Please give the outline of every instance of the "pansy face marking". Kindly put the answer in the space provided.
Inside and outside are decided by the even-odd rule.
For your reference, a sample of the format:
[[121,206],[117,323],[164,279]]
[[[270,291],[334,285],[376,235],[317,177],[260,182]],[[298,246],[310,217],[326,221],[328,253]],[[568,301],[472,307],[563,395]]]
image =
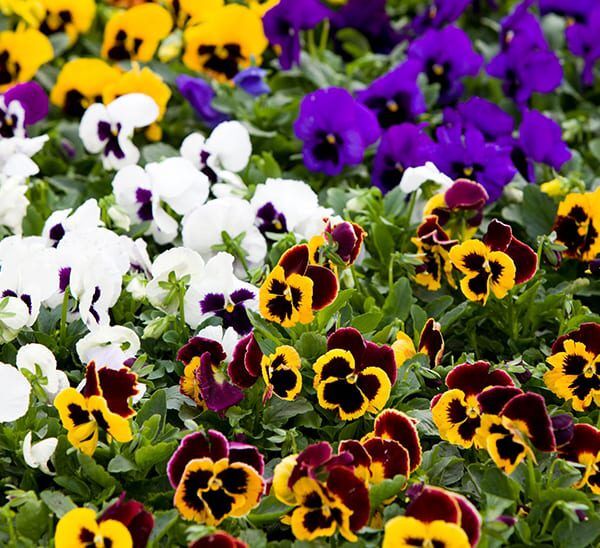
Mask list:
[[291,346],[284,345],[277,348],[275,352],[268,356],[263,356],[261,363],[261,369],[263,378],[267,387],[265,392],[264,399],[268,399],[273,394],[284,400],[293,400],[299,393],[302,387],[302,376],[300,372],[301,362],[298,352]]
[[58,523],[54,540],[56,548],[133,548],[133,543],[131,533],[123,523],[114,519],[97,520],[95,512],[88,508],[75,508],[64,515]]

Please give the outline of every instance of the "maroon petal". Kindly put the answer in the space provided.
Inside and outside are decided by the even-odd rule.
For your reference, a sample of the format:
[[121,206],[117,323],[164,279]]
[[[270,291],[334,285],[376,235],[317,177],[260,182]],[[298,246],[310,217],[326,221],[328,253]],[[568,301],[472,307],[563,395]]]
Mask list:
[[244,360],[245,367],[249,374],[255,376],[259,377],[261,374],[261,365],[263,354],[254,336],[253,336],[248,345],[246,353]]
[[444,353],[444,340],[441,331],[441,325],[432,318],[429,318],[421,331],[418,351],[425,354],[429,357],[430,367],[432,368],[440,364]]
[[145,548],[147,544],[154,525],[154,519],[151,513],[147,511],[142,503],[134,500],[125,501],[125,493],[122,493],[118,500],[106,509],[98,521],[103,521],[111,519],[121,522],[126,526],[130,533],[133,541],[133,548]]
[[579,456],[584,453],[588,453],[592,455],[598,455],[600,452],[600,430],[592,425],[582,423],[574,425],[573,436],[569,443],[560,448],[560,456],[570,461],[579,462]]
[[461,516],[460,527],[466,532],[472,547],[478,546],[477,545],[481,536],[482,519],[476,507],[464,496],[456,493],[452,493],[453,496],[458,503],[461,511]]
[[255,446],[248,444],[237,442],[229,442],[229,462],[239,462],[247,464],[252,467],[262,476],[264,472],[264,457]]
[[333,450],[331,446],[328,442],[320,442],[308,446],[299,454],[296,460],[296,464],[290,475],[289,484],[290,488],[302,477],[310,476],[315,477],[316,473],[316,469],[323,465],[330,460],[333,454]]
[[386,409],[376,417],[374,424],[373,431],[374,436],[393,440],[399,443],[408,450],[410,461],[410,471],[412,472],[419,467],[421,463],[422,453],[420,442],[414,421],[404,413],[393,409]]
[[339,328],[329,336],[327,342],[327,351],[338,348],[349,351],[353,357],[357,366],[362,362],[364,353],[366,348],[366,344],[362,334],[356,329],[351,327]]
[[459,524],[461,515],[460,507],[458,502],[455,498],[452,493],[440,488],[425,486],[421,491],[419,495],[412,500],[406,509],[405,515],[427,523],[438,520]]
[[350,263],[350,259],[358,240],[356,233],[352,224],[348,222],[341,222],[331,229],[329,231],[333,240],[337,244],[337,248],[336,252],[345,263]]
[[541,451],[545,451],[550,452],[556,450],[556,444],[551,421],[547,411],[544,399],[540,394],[529,392],[528,393],[517,395],[508,402],[501,411],[501,415],[507,417],[512,420],[518,420],[524,422],[528,429],[531,440],[534,446]]
[[283,269],[286,277],[288,277],[294,273],[304,275],[309,263],[309,246],[304,244],[294,246],[286,251],[281,257],[278,263]]
[[216,532],[205,536],[190,544],[189,548],[248,548],[248,545],[244,542],[237,539],[225,532],[221,531]]
[[215,373],[211,356],[209,352],[205,352],[201,358],[201,363],[198,369],[199,377],[199,387],[202,398],[208,409],[218,412],[224,411],[240,402],[244,396],[243,392],[237,387],[227,381],[221,383],[216,380]]
[[211,339],[200,337],[194,337],[178,351],[177,359],[186,365],[195,357],[200,357],[207,352],[210,354],[212,363],[216,365],[220,363],[226,359],[226,355],[220,343]]
[[578,329],[561,336],[555,342],[552,347],[552,353],[555,354],[564,351],[563,344],[565,340],[570,339],[584,344],[588,352],[596,355],[600,354],[600,324],[592,322],[587,322],[580,325]]
[[98,377],[103,396],[107,402],[108,407],[112,412],[116,413],[125,418],[132,416],[135,412],[129,405],[129,398],[138,394],[137,383],[137,375],[126,368],[115,370],[105,367],[98,369]]
[[184,437],[168,462],[167,467],[167,475],[171,486],[175,489],[180,481],[186,466],[192,459],[209,458],[214,461],[227,457],[229,452],[227,439],[220,432],[213,430],[209,430],[206,432],[195,432]]
[[383,369],[389,378],[392,385],[395,383],[397,376],[397,367],[393,350],[389,345],[378,345],[370,341],[366,341],[365,350],[363,354],[361,362],[357,364],[357,370],[361,370],[367,367],[374,366]]
[[329,491],[338,496],[343,504],[353,512],[350,518],[350,529],[354,531],[359,531],[368,522],[370,514],[370,503],[368,490],[364,482],[353,473],[352,469],[344,466],[336,466],[330,470],[329,476],[327,480],[327,487]]
[[494,219],[489,223],[487,232],[483,238],[485,245],[493,251],[506,251],[512,239],[512,228],[508,225],[496,219]]
[[[254,385],[260,374],[260,361],[262,358],[262,353],[255,341],[253,334],[250,333],[238,341],[233,351],[232,359],[228,366],[228,374],[232,382],[241,388],[248,388]],[[258,373],[254,375],[254,368],[251,373],[246,364],[247,357],[251,351],[250,347],[252,343],[252,352],[254,352],[254,347],[258,348],[258,351],[260,355],[258,365]],[[254,362],[254,355],[251,361]]]
[[500,413],[507,402],[516,396],[524,393],[519,388],[512,386],[494,386],[480,393],[477,397],[482,413],[496,415]]
[[363,445],[359,441],[350,439],[341,441],[338,448],[338,454],[349,453],[352,457],[351,466],[356,467],[363,467],[367,469],[371,466],[371,458]]
[[465,179],[458,179],[448,189],[445,193],[444,198],[446,205],[451,209],[462,209],[479,210],[483,208],[489,198],[488,193],[482,185],[473,181]]
[[474,363],[465,363],[455,366],[448,374],[446,378],[446,384],[449,389],[460,389],[467,395],[475,395],[480,393],[486,388],[490,386],[514,386],[513,381],[507,372],[499,369],[490,371],[490,363],[483,361],[478,361]]
[[90,361],[86,366],[85,383],[82,392],[85,398],[88,398],[95,395],[101,395],[101,390],[97,371],[96,366],[94,361]]
[[364,441],[364,446],[370,457],[373,463],[379,463],[383,469],[385,479],[390,479],[399,474],[408,477],[410,473],[410,459],[409,454],[406,448],[398,442],[392,440],[374,437]]
[[339,282],[336,275],[329,269],[319,265],[309,265],[306,270],[306,276],[313,281],[312,309],[316,310],[320,310],[331,304],[337,297],[339,290]]
[[416,233],[418,238],[425,243],[432,245],[438,244],[443,245],[452,244],[456,243],[456,240],[451,240],[448,235],[439,224],[439,219],[437,215],[430,215],[425,217],[424,221],[419,226]]
[[531,247],[513,237],[506,251],[515,264],[516,270],[515,283],[518,284],[524,283],[533,277],[537,270],[538,257]]

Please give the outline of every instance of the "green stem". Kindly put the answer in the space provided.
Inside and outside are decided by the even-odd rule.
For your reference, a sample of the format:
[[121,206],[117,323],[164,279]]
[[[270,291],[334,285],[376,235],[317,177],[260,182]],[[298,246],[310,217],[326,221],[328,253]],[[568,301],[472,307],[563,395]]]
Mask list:
[[530,494],[530,498],[534,501],[537,501],[539,497],[538,489],[536,481],[535,471],[533,459],[529,456],[526,457],[527,465],[527,473],[526,480],[527,490]]
[[59,332],[59,341],[61,346],[63,346],[65,342],[67,327],[67,318],[69,301],[70,293],[70,288],[68,285],[65,289],[62,303],[61,312],[61,316]]
[[185,287],[179,284],[178,295],[179,320],[182,335],[186,336],[187,328],[185,316]]
[[559,504],[561,504],[561,501],[557,501],[552,504],[552,505],[546,514],[541,531],[539,536],[542,538],[548,528],[550,521],[550,519],[554,511]]
[[329,20],[325,19],[323,23],[323,28],[320,36],[319,47],[319,51],[320,53],[324,52],[327,46],[329,36],[330,26]]

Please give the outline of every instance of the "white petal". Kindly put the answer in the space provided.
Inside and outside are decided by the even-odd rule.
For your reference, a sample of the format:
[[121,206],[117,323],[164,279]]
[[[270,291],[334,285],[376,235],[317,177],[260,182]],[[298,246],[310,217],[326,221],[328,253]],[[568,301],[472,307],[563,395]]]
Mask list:
[[11,178],[12,176],[25,178],[37,174],[39,171],[39,166],[25,154],[18,153],[10,157],[4,165],[3,173]]
[[103,121],[110,124],[111,122],[110,115],[106,107],[100,103],[95,103],[86,109],[82,117],[79,128],[79,136],[88,152],[96,154],[100,152],[104,149],[106,142],[100,139],[98,133],[98,126],[99,122]]
[[51,473],[48,467],[48,462],[54,453],[58,443],[58,438],[52,437],[40,441],[32,445],[32,432],[28,432],[25,437],[23,443],[23,456],[26,464],[33,468],[38,468],[47,474],[52,474]]
[[217,156],[219,165],[224,169],[229,171],[238,172],[244,169],[247,165],[252,152],[252,147],[248,130],[240,122],[234,121],[226,121],[218,125],[212,132],[206,142],[205,148],[212,154]]
[[180,155],[192,163],[197,168],[199,168],[201,164],[201,153],[205,144],[205,137],[199,133],[192,133],[185,138],[180,148]]
[[453,184],[453,181],[446,175],[440,172],[433,162],[426,162],[426,165],[415,167],[410,167],[405,170],[400,183],[400,188],[403,192],[408,193],[414,192],[416,190],[423,184],[428,181],[432,181],[440,184],[443,188],[447,188]]
[[17,351],[16,362],[17,367],[21,372],[24,368],[34,374],[36,373],[36,365],[40,369],[42,377],[47,379],[47,383],[43,386],[46,392],[52,394],[58,390],[57,363],[54,355],[46,346],[36,343],[31,343],[23,346]]
[[107,106],[107,110],[112,120],[119,122],[123,125],[135,128],[139,128],[147,126],[151,124],[158,118],[159,112],[159,108],[155,101],[149,96],[141,93],[131,93],[119,97],[113,101]]
[[16,368],[8,364],[0,363],[0,422],[11,422],[16,420],[25,415],[29,407],[29,403],[31,388],[29,382],[21,372]]

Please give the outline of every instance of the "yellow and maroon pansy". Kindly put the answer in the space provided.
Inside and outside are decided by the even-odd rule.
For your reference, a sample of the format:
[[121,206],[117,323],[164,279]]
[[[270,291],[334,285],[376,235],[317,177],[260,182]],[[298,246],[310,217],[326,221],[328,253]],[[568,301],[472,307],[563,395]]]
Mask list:
[[36,29],[18,29],[14,31],[0,31],[0,92],[17,83],[26,82],[33,78],[41,66],[52,60],[54,53],[51,43],[47,37]]
[[174,498],[174,504],[184,519],[193,520],[197,522],[211,526],[215,526],[221,523],[226,517],[242,517],[257,505],[264,490],[264,480],[252,466],[241,462],[230,462],[228,458],[224,458],[214,461],[208,457],[194,459],[188,462],[177,487]]
[[97,521],[94,510],[87,508],[74,508],[61,517],[57,525],[54,540],[56,548],[86,548],[99,546],[117,548],[133,548],[133,539],[127,527],[119,521],[112,519]]
[[379,346],[363,339],[362,335],[355,328],[341,328],[329,336],[327,346],[328,351],[316,361],[313,367],[315,374],[313,383],[317,393],[319,403],[323,408],[336,411],[342,420],[353,420],[368,412],[375,413],[380,411],[388,400],[392,386],[396,379],[396,368],[394,355],[392,349],[386,345]]
[[106,508],[102,513],[98,521],[100,525],[108,520],[114,520],[123,524],[128,530],[131,536],[133,543],[133,548],[145,548],[154,527],[154,518],[152,514],[146,510],[143,504],[136,500],[131,499],[127,501],[125,492],[122,492],[115,502]]
[[409,359],[415,356],[419,353],[426,354],[429,358],[429,364],[432,368],[440,364],[443,356],[444,348],[444,340],[441,331],[441,325],[432,318],[429,318],[421,331],[419,343],[417,351],[412,340],[407,334],[402,331],[397,332],[396,340],[392,345],[397,366],[400,367]]
[[137,5],[125,11],[115,13],[107,23],[105,27],[102,48],[102,56],[114,61],[123,61],[127,60],[148,62],[152,59],[161,40],[167,37],[172,27],[173,22],[170,13],[160,5],[152,3]]
[[477,396],[487,388],[493,386],[513,386],[514,384],[510,376],[502,370],[496,370],[490,371],[490,364],[483,361],[472,363],[465,363],[455,366],[446,377],[446,384],[449,390],[433,398],[431,405],[432,417],[442,439],[463,447],[468,448],[475,444],[481,445],[480,441],[477,436],[480,428],[482,411]]
[[81,117],[87,108],[94,103],[99,103],[103,101],[103,93],[107,86],[115,82],[120,78],[121,72],[118,68],[111,66],[101,59],[89,58],[78,58],[68,62],[63,66],[50,95],[50,101],[70,116]]
[[372,460],[363,443],[357,440],[350,439],[346,440],[342,440],[338,447],[338,454],[349,453],[352,457],[351,465],[355,475],[368,484],[371,478],[371,470]]
[[417,230],[416,236],[411,240],[415,245],[422,261],[422,265],[417,266],[415,270],[415,281],[419,284],[424,286],[431,291],[437,291],[441,286],[442,277],[446,278],[452,287],[456,286],[452,276],[452,264],[450,260],[449,251],[457,244],[457,240],[452,240],[440,225],[436,215],[431,215],[426,217]]
[[480,240],[471,239],[455,246],[451,249],[449,255],[453,265],[465,275],[460,283],[463,294],[470,300],[485,304],[491,292],[498,298],[503,298],[515,284],[516,267],[513,261],[506,253],[499,251],[492,251]]
[[229,4],[222,8],[214,11],[200,24],[188,28],[185,32],[184,37],[186,44],[183,61],[188,68],[192,70],[205,73],[220,81],[230,81],[242,69],[254,65],[260,65],[262,61],[262,55],[268,44],[260,16],[248,8],[238,4]]
[[429,546],[443,548],[469,548],[470,546],[467,535],[459,525],[438,520],[426,523],[415,518],[404,516],[397,516],[386,522],[382,548],[410,548],[414,546]]
[[220,9],[224,6],[224,0],[164,0],[163,3],[169,7],[172,12],[176,26],[182,29],[189,25],[201,23],[211,16],[211,14]]
[[302,388],[301,361],[299,354],[294,348],[288,345],[284,345],[276,348],[274,353],[267,356],[263,356],[261,363],[261,367],[263,379],[266,385],[266,388],[263,400],[267,400],[274,394],[281,399],[286,400],[294,400]]
[[39,22],[38,29],[46,35],[58,33],[65,33],[69,38],[72,44],[76,41],[79,35],[87,32],[90,28],[94,19],[96,11],[96,4],[95,0],[42,0],[45,12]]
[[224,531],[217,530],[209,534],[206,534],[190,544],[188,548],[249,548],[248,544]]
[[556,443],[551,420],[548,414],[543,397],[531,392],[518,394],[511,398],[507,402],[497,414],[490,413],[491,409],[486,404],[490,399],[491,393],[502,390],[506,393],[515,388],[505,387],[498,387],[482,392],[479,397],[479,402],[484,412],[481,427],[485,442],[485,446],[493,461],[507,474],[511,474],[519,464],[528,456],[535,460],[533,448],[546,452],[556,451]]
[[572,439],[566,444],[559,448],[559,455],[563,458],[583,465],[585,469],[581,480],[576,483],[573,487],[580,488],[587,485],[595,495],[600,495],[600,430],[592,425],[581,423],[575,425]]
[[375,484],[379,483],[386,479],[391,479],[398,475],[402,475],[406,477],[410,476],[410,459],[408,451],[403,445],[393,440],[376,437],[372,437],[361,442],[367,452],[371,460],[369,469],[370,475],[370,483]]
[[309,259],[309,247],[305,244],[294,246],[285,252],[260,288],[259,295],[259,307],[261,315],[268,320],[276,322],[285,327],[290,327],[300,323],[309,323],[314,319],[313,310],[320,310],[333,302],[338,294],[339,284],[336,275],[330,270],[322,266],[310,264]]
[[231,380],[235,385],[241,388],[251,388],[262,374],[261,365],[263,354],[254,336],[253,331],[240,339],[234,348],[231,361],[228,366],[228,373]]
[[565,256],[583,261],[589,261],[595,258],[600,252],[600,188],[593,192],[579,193],[570,193],[559,205],[553,229],[557,235],[557,242],[564,245],[567,249],[563,252]]

